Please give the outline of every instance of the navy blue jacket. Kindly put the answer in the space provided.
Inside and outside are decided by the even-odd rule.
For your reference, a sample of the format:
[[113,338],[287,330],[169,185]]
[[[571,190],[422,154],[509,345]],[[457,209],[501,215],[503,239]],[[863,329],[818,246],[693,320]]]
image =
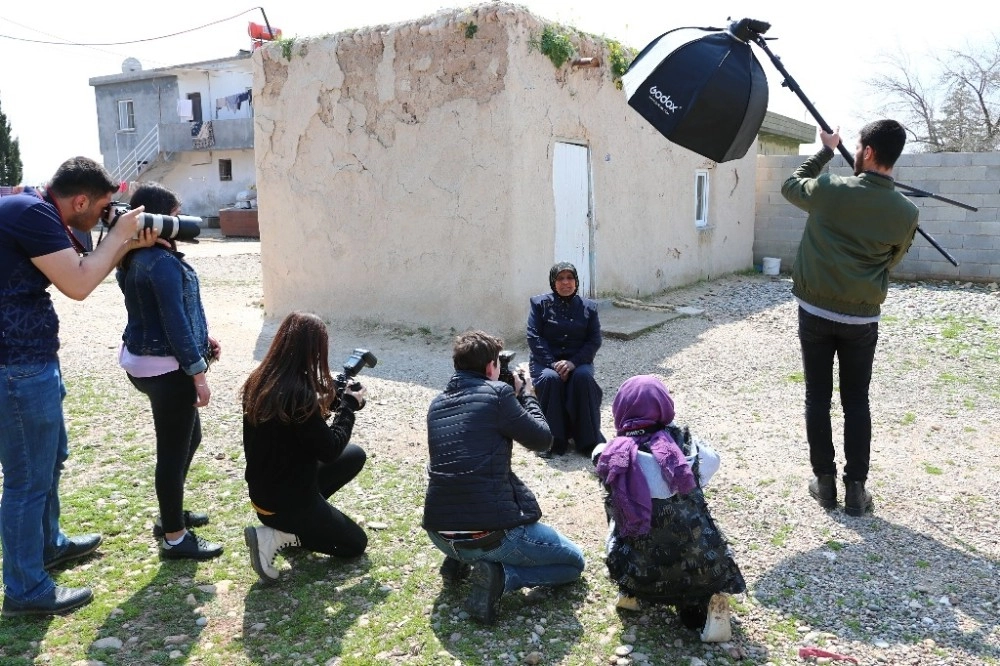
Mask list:
[[537,522],[542,514],[535,497],[511,469],[513,439],[533,450],[542,451],[548,448],[552,439],[545,419],[537,400],[529,395],[517,398],[509,384],[489,380],[481,373],[458,371],[451,379],[445,390],[432,401],[427,417],[429,460],[427,467],[428,483],[424,507],[423,528],[435,531],[480,531],[504,529]]
[[128,270],[120,268],[116,271],[116,278],[124,296],[128,319],[122,338],[129,352],[136,355],[175,357],[185,374],[194,375],[207,369],[206,357],[209,353],[208,328],[200,296],[198,277],[193,268],[183,260],[183,255],[160,246],[132,250]]
[[596,302],[576,295],[569,299],[563,299],[552,293],[531,297],[529,315],[527,323],[527,340],[531,353],[531,372],[534,377],[558,360],[569,360],[575,366],[592,364],[595,356],[602,343],[601,330]]

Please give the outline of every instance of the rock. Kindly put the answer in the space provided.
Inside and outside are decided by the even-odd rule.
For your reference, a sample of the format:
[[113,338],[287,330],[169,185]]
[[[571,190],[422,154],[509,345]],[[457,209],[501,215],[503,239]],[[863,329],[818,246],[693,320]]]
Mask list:
[[180,659],[184,657],[184,653],[179,650],[172,650],[168,656],[171,659]]
[[621,645],[615,649],[615,654],[620,657],[628,656],[633,652],[634,648],[632,645]]
[[197,618],[195,622],[196,625],[200,627],[205,627],[208,623],[208,618],[202,616],[198,618]]
[[206,584],[204,585],[200,585],[196,588],[207,594],[216,594],[216,586],[211,584]]
[[525,655],[524,662],[530,666],[535,666],[541,663],[543,656],[540,652],[532,651]]
[[115,637],[106,637],[97,640],[91,645],[95,649],[104,649],[117,650],[121,648],[123,644],[121,640]]
[[165,646],[178,645],[183,643],[187,641],[189,637],[183,633],[179,635],[170,635],[165,637],[163,642]]
[[383,522],[369,522],[367,526],[371,529],[376,530],[383,530],[388,528],[388,524]]

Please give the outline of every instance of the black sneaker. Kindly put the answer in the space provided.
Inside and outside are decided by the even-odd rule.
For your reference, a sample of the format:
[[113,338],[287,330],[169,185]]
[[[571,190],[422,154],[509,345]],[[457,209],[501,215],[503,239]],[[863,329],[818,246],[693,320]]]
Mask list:
[[[184,518],[184,527],[187,529],[208,525],[210,521],[208,514],[184,510],[183,514]],[[155,519],[152,531],[154,537],[161,539],[164,535],[160,516]]]
[[873,499],[871,493],[865,489],[865,481],[847,481],[845,478],[846,492],[845,490],[844,509],[845,513],[850,516],[859,517],[869,512],[873,509]]
[[813,478],[808,485],[810,495],[825,509],[834,509],[837,505],[837,488],[835,475],[829,474],[824,474]]
[[44,568],[49,569],[54,568],[63,564],[86,556],[96,551],[102,542],[103,538],[101,534],[89,534],[81,536],[71,537],[67,546],[61,553],[52,559],[44,563]]
[[219,556],[224,552],[221,545],[209,542],[198,536],[192,531],[188,530],[180,543],[176,545],[171,545],[164,539],[160,539],[160,556],[164,559],[183,559],[206,560]]
[[5,595],[0,615],[5,617],[57,615],[69,612],[90,602],[93,597],[92,589],[85,587],[75,588],[56,586],[52,592],[39,599],[28,602],[19,602]]
[[439,572],[445,584],[457,584],[468,578],[471,572],[472,566],[468,564],[451,557],[446,557],[439,570]]
[[505,573],[501,564],[493,562],[479,561],[472,566],[470,578],[471,589],[465,603],[465,608],[474,619],[484,624],[492,625],[496,622],[499,612],[501,598],[505,588]]

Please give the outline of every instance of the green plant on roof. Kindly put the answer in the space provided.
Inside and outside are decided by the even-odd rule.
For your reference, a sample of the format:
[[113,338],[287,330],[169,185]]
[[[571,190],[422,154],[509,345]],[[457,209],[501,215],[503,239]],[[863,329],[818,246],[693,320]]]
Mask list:
[[541,53],[547,56],[556,68],[561,67],[574,54],[575,49],[567,34],[558,32],[554,26],[546,26],[543,30],[540,40],[529,42],[531,46],[538,48]]
[[612,77],[617,89],[622,90],[622,78],[628,69],[630,62],[630,55],[620,43],[614,40],[607,40],[607,44],[609,53],[609,61]]
[[478,31],[478,27],[477,24],[471,22],[466,24],[465,23],[464,33],[465,39],[472,39]]

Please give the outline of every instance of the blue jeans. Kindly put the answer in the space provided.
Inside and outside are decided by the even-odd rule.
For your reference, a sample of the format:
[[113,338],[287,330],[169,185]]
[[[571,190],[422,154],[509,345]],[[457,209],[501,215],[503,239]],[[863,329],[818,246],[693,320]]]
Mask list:
[[878,324],[844,324],[813,315],[799,307],[799,335],[802,352],[806,393],[805,406],[806,431],[810,450],[810,462],[815,475],[836,474],[835,453],[833,443],[830,411],[833,388],[833,362],[835,354],[839,362],[839,382],[841,402],[844,413],[844,453],[846,462],[844,476],[846,480],[863,481],[868,477],[872,428],[869,398],[869,389],[878,335]]
[[450,557],[469,564],[481,561],[502,563],[505,574],[505,593],[527,587],[563,585],[578,580],[585,566],[583,554],[579,547],[553,528],[541,523],[532,524],[511,528],[502,542],[493,550],[471,549],[456,549],[451,541],[432,531],[428,531],[428,535],[437,548]]
[[67,437],[61,404],[65,394],[58,361],[41,363],[0,366],[0,465],[3,471],[3,494],[0,500],[0,543],[3,549],[3,579],[6,595],[18,601],[33,601],[51,592],[55,584],[44,569],[44,561],[56,558],[70,543],[59,528],[60,508],[58,486],[63,465],[68,456]]

